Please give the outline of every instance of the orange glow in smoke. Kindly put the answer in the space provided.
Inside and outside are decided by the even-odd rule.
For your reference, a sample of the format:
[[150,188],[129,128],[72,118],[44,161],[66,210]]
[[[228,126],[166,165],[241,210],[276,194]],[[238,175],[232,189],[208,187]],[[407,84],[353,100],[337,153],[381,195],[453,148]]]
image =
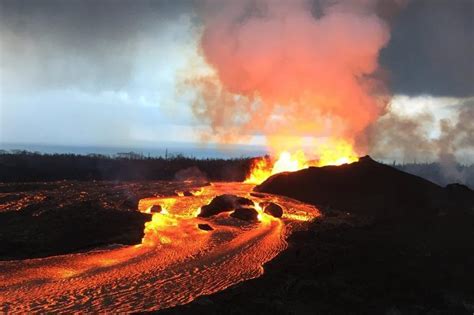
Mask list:
[[354,150],[352,145],[348,142],[343,140],[335,140],[319,146],[318,150],[317,159],[312,160],[308,159],[304,152],[300,150],[292,153],[288,151],[281,151],[277,160],[272,160],[269,158],[260,158],[255,160],[252,166],[250,173],[244,183],[259,184],[266,180],[269,177],[275,174],[285,172],[292,172],[312,166],[317,166],[338,165],[347,164],[358,161],[358,157]]

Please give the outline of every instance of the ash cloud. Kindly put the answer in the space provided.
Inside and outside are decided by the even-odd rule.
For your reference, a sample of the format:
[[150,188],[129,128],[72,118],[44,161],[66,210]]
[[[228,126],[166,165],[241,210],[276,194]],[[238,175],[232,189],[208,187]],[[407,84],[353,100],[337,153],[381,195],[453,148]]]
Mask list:
[[[441,175],[441,182],[445,183],[456,182],[465,183],[469,177],[473,177],[472,168],[459,168],[459,152],[474,152],[474,98],[468,98],[458,105],[452,106],[451,110],[453,114],[451,118],[445,118],[438,120],[428,112],[424,112],[408,117],[389,112],[370,128],[370,138],[371,154],[383,158],[388,156],[406,162],[419,162],[424,163],[434,161],[439,163]],[[431,133],[434,129],[440,130],[436,136]]]
[[[231,2],[208,1],[202,6],[203,32],[201,43],[202,55],[215,71],[215,76],[192,78],[189,82],[200,91],[193,110],[200,119],[208,120],[214,133],[225,139],[237,135],[258,133],[273,138],[329,135],[335,138],[360,139],[368,126],[384,112],[389,97],[378,62],[379,51],[388,43],[390,36],[389,23],[379,14],[382,1],[291,1],[266,0]],[[394,8],[401,5],[401,1],[384,1]]]
[[456,153],[460,150],[474,150],[474,99],[471,99],[460,107],[458,114],[457,121],[453,122],[446,119],[441,121],[441,136],[435,142],[438,149],[438,160],[442,167],[442,172],[446,179],[451,182],[459,182],[464,183],[469,175],[465,172],[461,171],[457,168],[457,162]]

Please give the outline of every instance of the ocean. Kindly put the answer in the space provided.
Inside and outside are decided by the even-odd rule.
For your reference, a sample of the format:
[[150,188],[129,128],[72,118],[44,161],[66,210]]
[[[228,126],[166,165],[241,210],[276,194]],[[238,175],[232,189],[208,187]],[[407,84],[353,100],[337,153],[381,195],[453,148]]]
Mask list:
[[221,158],[225,159],[234,158],[262,156],[267,153],[264,147],[248,145],[219,145],[211,144],[205,145],[190,143],[169,143],[153,146],[149,145],[145,146],[92,146],[70,145],[42,144],[16,143],[0,143],[0,150],[5,150],[10,152],[14,150],[23,150],[45,154],[76,154],[80,155],[99,154],[113,156],[119,153],[132,152],[146,156],[153,157],[161,157],[177,155],[182,155],[186,157],[203,158]]

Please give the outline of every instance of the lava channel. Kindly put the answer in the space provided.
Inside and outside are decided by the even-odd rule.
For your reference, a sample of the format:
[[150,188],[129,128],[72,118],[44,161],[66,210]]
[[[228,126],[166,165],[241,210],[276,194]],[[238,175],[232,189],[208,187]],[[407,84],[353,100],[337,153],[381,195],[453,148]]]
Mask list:
[[[262,266],[287,247],[285,240],[294,230],[302,227],[304,222],[319,216],[318,210],[311,206],[286,198],[269,195],[250,195],[253,185],[240,183],[215,183],[192,194],[174,197],[142,199],[139,205],[140,211],[150,212],[153,205],[160,205],[161,211],[153,214],[152,220],[147,223],[142,244],[133,246],[117,246],[86,252],[35,259],[0,262],[0,312],[122,312],[158,310],[187,303],[200,296],[211,294],[243,281],[260,276],[264,271]],[[209,218],[196,217],[201,206],[207,204],[213,197],[226,193],[250,198],[257,204],[262,201],[271,201],[280,204],[284,210],[283,218],[278,219],[259,212],[259,222],[251,223],[234,218],[225,213]],[[213,230],[207,231],[199,229],[197,224],[208,224]]]

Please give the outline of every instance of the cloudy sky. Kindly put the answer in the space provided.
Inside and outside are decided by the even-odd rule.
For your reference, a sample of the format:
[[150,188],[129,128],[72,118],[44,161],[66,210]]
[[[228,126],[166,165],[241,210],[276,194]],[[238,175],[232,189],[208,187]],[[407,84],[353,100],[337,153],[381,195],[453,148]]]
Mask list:
[[[179,79],[190,69],[207,67],[197,49],[202,28],[198,5],[192,1],[164,0],[160,1],[142,0],[0,0],[0,143],[36,143],[72,145],[153,146],[165,142],[199,142],[198,130],[207,128],[205,124],[194,117],[190,107],[192,93],[179,88]],[[474,106],[474,2],[470,0],[412,0],[395,16],[390,17],[391,39],[381,53],[380,62],[386,73],[388,84],[393,94],[391,109],[396,117],[418,117],[427,113],[438,119],[447,117],[455,119],[459,111]],[[437,137],[435,128],[428,132],[429,136]],[[410,154],[405,146],[399,156]],[[258,137],[253,137],[252,143],[261,143]],[[374,150],[382,154],[380,147],[374,146]],[[462,158],[468,160],[466,150]],[[383,129],[391,124],[386,122]]]

